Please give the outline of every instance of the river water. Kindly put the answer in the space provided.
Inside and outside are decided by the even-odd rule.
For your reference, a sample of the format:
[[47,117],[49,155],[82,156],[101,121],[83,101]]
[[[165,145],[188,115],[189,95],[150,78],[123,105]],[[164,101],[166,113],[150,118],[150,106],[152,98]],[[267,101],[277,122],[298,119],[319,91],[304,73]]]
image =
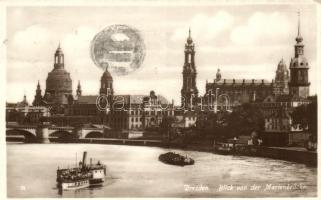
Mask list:
[[[173,150],[178,153],[192,157],[195,161],[195,165],[182,167],[167,165],[158,161],[159,154],[168,152],[169,149],[154,147],[88,144],[7,144],[7,197],[14,197],[299,197],[315,197],[317,192],[317,168],[309,167],[305,165],[285,161],[262,158],[240,156],[220,155],[195,151]],[[56,167],[72,167],[76,161],[76,152],[79,161],[84,150],[88,152],[88,158],[92,157],[94,162],[100,161],[108,166],[107,179],[103,187],[81,189],[75,191],[59,192],[56,186]]]

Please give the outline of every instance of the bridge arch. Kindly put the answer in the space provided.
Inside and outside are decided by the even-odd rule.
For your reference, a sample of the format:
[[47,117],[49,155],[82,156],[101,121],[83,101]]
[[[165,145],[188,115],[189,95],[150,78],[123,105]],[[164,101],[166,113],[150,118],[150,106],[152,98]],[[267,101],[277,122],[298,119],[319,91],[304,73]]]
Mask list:
[[6,130],[6,135],[9,136],[24,136],[26,142],[29,142],[36,141],[36,135],[33,133],[29,131],[21,129],[8,129],[10,130]]
[[105,135],[101,132],[97,131],[92,131],[88,133],[87,133],[85,137],[86,138],[103,138],[104,136]]
[[72,135],[70,132],[62,130],[56,130],[58,131],[54,131],[48,135],[50,136],[48,137],[53,137],[62,138],[71,137]]

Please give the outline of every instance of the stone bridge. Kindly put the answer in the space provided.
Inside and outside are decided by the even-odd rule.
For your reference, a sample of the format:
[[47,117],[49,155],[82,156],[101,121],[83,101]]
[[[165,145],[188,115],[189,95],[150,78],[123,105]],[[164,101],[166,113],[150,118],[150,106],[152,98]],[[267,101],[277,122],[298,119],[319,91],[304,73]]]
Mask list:
[[69,137],[78,138],[92,138],[103,137],[105,132],[104,128],[86,128],[88,127],[77,128],[68,126],[64,127],[60,127],[47,125],[37,125],[39,126],[31,125],[14,125],[6,124],[6,135],[10,137],[11,136],[22,136],[24,137],[26,142],[36,142],[47,143],[49,142],[49,138],[71,138]]

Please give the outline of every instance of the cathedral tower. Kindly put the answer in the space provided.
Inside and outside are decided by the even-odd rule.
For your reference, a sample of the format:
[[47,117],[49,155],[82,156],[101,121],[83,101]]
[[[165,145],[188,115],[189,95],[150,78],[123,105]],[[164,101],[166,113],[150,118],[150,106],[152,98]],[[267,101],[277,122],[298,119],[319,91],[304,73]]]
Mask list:
[[195,106],[197,102],[198,92],[196,85],[196,75],[197,75],[195,63],[195,54],[194,45],[193,41],[191,37],[191,30],[189,30],[189,35],[187,39],[187,41],[185,45],[185,49],[184,54],[185,52],[185,57],[183,69],[183,86],[181,90],[181,99],[182,107],[184,107],[184,109],[190,109],[194,106]]
[[[109,71],[108,70],[108,65],[107,65],[103,74],[100,81],[101,83],[100,91],[99,93],[102,98],[99,99],[99,106],[102,108],[106,108],[106,112],[108,113],[112,108],[113,94],[114,96],[113,85],[113,79]],[[110,118],[107,117],[108,118],[102,120],[106,122],[109,123]],[[107,100],[106,98],[107,95]],[[106,117],[105,115],[104,117]]]
[[70,77],[70,73],[67,72],[64,68],[64,55],[59,45],[55,53],[54,58],[54,68],[50,73],[49,71],[48,76],[46,82],[46,90],[45,94],[44,99],[48,104],[57,104],[59,105],[68,103],[68,99],[72,93],[72,81]]
[[111,95],[111,97],[114,93],[113,88],[113,79],[109,71],[108,70],[108,66],[107,66],[102,76],[101,75],[101,80],[100,95]]
[[298,22],[298,31],[296,39],[295,50],[295,54],[294,58],[291,59],[290,66],[290,79],[289,86],[290,94],[294,96],[302,97],[303,98],[307,98],[309,95],[309,89],[310,83],[308,79],[308,73],[309,67],[308,62],[304,55],[304,44],[302,43],[303,39],[303,38],[300,33],[300,17],[299,15]]

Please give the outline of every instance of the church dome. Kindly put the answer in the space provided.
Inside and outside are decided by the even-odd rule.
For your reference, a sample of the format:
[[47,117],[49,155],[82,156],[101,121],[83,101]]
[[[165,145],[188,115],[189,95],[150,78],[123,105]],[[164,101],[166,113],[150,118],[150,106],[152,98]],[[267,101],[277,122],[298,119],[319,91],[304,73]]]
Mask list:
[[72,89],[72,81],[70,75],[69,71],[68,73],[64,68],[55,68],[57,69],[53,69],[50,73],[49,71],[46,83],[46,89],[49,90],[67,91],[71,91]]
[[113,80],[113,79],[109,71],[106,69],[101,78],[103,80]]
[[65,97],[72,94],[72,80],[70,76],[70,73],[65,70],[64,67],[64,55],[59,45],[55,53],[54,60],[54,68],[50,73],[49,71],[48,76],[46,81],[46,85],[45,100],[49,102],[56,102],[62,104],[64,103],[66,98]]

